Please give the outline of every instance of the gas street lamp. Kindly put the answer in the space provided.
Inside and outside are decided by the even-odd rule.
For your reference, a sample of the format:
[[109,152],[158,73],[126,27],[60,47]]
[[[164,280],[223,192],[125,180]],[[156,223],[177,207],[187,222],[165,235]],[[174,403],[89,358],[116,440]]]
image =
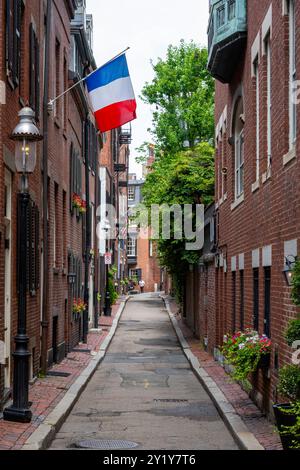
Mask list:
[[292,255],[290,255],[285,257],[285,266],[283,270],[283,273],[287,284],[290,288],[292,286],[293,274],[293,269],[298,258]]
[[19,113],[20,120],[13,132],[10,138],[16,142],[15,151],[15,161],[17,173],[21,173],[21,190],[19,194],[19,227],[18,231],[20,239],[18,244],[19,248],[18,256],[20,261],[18,264],[18,317],[17,334],[15,338],[15,350],[13,354],[14,361],[13,400],[13,404],[5,409],[3,413],[3,420],[27,423],[31,421],[32,413],[30,409],[28,400],[29,382],[29,365],[28,365],[30,354],[28,350],[28,343],[29,339],[26,333],[26,318],[27,272],[27,247],[28,207],[30,198],[28,190],[28,174],[33,173],[36,164],[37,142],[43,138],[35,124],[34,119],[34,113],[31,108],[25,107]]

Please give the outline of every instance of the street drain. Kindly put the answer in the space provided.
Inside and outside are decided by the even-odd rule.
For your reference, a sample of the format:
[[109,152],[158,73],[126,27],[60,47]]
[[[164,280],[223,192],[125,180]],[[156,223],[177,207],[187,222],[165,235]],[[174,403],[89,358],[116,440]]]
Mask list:
[[90,449],[99,450],[97,449],[105,450],[132,449],[138,446],[138,444],[133,442],[121,440],[84,440],[76,443],[74,443],[72,447],[83,449]]
[[154,399],[155,402],[172,403],[185,403],[189,401],[186,399]]
[[49,371],[45,374],[48,376],[53,377],[68,377],[72,374],[71,373],[60,371]]

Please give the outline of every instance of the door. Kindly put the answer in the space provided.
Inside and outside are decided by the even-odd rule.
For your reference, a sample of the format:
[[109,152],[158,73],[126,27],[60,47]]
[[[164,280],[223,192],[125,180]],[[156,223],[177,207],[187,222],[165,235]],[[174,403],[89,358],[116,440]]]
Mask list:
[[53,358],[53,363],[57,363],[58,361],[58,351],[57,347],[58,341],[58,316],[54,316],[56,317],[53,317],[53,323],[52,340]]
[[4,219],[5,223],[5,277],[4,286],[5,302],[4,325],[4,341],[5,345],[4,349],[5,359],[5,369],[4,380],[5,388],[10,388],[11,358],[11,245],[12,247],[11,238],[11,230],[12,208],[12,176],[10,171],[5,170],[5,215]]

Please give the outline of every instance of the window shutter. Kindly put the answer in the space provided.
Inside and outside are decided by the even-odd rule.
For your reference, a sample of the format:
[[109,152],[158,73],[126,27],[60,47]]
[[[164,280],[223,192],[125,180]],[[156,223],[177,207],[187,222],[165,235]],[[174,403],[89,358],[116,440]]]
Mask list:
[[14,4],[13,25],[14,29],[13,52],[13,59],[12,76],[14,84],[17,86],[19,85],[20,68],[21,50],[21,17],[22,9],[21,0],[14,0]]
[[40,220],[39,214],[39,210],[37,206],[35,206],[35,284],[36,290],[39,289],[40,285],[40,245],[39,226],[39,218]]
[[74,172],[73,153],[73,145],[71,142],[70,151],[70,166],[69,164],[70,172],[70,211],[73,215],[73,203],[74,185]]
[[35,109],[36,117],[37,121],[39,119],[40,109],[40,49],[37,37],[35,35]]
[[35,76],[35,35],[32,23],[30,25],[30,107],[34,110],[35,110],[36,102],[36,92],[35,85],[36,85]]
[[10,75],[12,71],[13,67],[13,19],[12,21],[13,15],[12,7],[13,3],[13,0],[6,0],[6,58],[7,74]]

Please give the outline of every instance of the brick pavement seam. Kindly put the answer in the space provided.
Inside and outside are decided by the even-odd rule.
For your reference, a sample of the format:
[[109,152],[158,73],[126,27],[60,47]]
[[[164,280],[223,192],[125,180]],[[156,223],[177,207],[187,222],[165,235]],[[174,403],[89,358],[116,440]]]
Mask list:
[[190,364],[193,371],[200,382],[212,400],[224,422],[228,428],[239,447],[243,450],[264,450],[264,448],[258,441],[253,433],[249,431],[246,425],[230,403],[216,383],[202,367],[197,357],[193,353],[184,337],[182,332],[174,315],[171,311],[168,299],[163,296],[160,296],[163,300],[171,322],[183,351]]
[[62,399],[53,410],[31,435],[22,447],[22,450],[41,450],[46,449],[51,443],[54,437],[71,411],[83,391],[92,377],[95,371],[104,358],[117,329],[119,321],[129,298],[128,296],[124,301],[122,301],[113,322],[109,333],[102,344],[97,355],[93,357],[88,365],[81,373],[76,380],[71,386]]

